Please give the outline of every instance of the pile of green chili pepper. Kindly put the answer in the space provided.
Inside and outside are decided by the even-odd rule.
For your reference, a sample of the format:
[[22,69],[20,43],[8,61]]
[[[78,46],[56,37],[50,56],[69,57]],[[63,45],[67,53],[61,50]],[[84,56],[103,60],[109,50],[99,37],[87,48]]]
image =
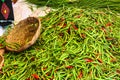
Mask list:
[[10,52],[7,54],[5,54],[5,64],[0,75],[1,79],[22,80],[31,80],[35,79],[42,80],[77,80],[81,79],[82,80],[118,80],[120,77],[120,31],[119,27],[120,23],[120,16],[115,13],[111,12],[111,11],[106,9],[102,10],[89,9],[67,8],[64,7],[51,12],[47,16],[40,18],[42,22],[42,27],[41,34],[35,45],[32,46],[32,47],[25,51],[18,54],[14,53],[15,52]]

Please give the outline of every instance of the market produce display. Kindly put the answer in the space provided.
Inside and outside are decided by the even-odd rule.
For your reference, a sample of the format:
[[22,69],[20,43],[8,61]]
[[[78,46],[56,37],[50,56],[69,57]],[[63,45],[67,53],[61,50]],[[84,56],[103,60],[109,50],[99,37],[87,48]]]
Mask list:
[[[36,5],[45,4],[52,7],[52,11],[45,16],[43,17],[38,17],[41,22],[41,30],[40,35],[35,44],[29,48],[19,53],[13,52],[6,52],[8,53],[4,55],[5,60],[1,70],[0,71],[0,79],[3,80],[11,79],[12,80],[119,80],[120,78],[120,27],[119,29],[120,23],[120,19],[119,6],[117,5],[120,2],[116,0],[117,4],[113,0],[107,2],[105,1],[99,1],[100,4],[97,4],[99,7],[95,6],[95,4],[98,0],[94,1],[94,0],[89,1],[85,0],[63,0],[65,1],[58,0],[58,2],[54,2],[54,0],[49,0],[41,1],[37,0],[31,1],[33,0],[26,0],[29,2],[36,4]],[[0,43],[3,45],[5,44],[4,39],[0,39]],[[77,4],[79,1],[81,4],[77,6]],[[87,3],[91,3],[87,5],[85,5]],[[58,5],[59,6],[54,6],[54,5]],[[93,5],[92,7],[89,5]],[[105,7],[108,6],[109,4],[109,7]],[[46,1],[47,3],[44,2]]]

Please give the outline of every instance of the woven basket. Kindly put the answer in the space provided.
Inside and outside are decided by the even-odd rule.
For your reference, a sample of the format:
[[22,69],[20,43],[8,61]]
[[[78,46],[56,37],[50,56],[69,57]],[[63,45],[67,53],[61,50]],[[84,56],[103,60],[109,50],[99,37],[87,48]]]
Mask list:
[[11,29],[8,33],[8,34],[6,38],[6,50],[18,52],[22,51],[26,49],[35,43],[40,34],[40,32],[41,24],[39,19],[34,17],[28,17],[28,18],[21,21],[16,25],[15,24],[14,28]]

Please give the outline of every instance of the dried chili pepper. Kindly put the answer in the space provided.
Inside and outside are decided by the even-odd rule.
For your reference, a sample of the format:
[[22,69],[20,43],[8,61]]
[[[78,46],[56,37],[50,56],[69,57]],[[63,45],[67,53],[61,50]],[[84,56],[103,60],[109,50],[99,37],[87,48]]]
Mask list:
[[78,30],[78,27],[76,25],[72,25],[72,27],[76,30]]
[[110,22],[109,21],[106,25],[106,27],[112,26],[112,23]]
[[103,63],[102,59],[98,58],[98,60],[97,58],[98,62]]
[[80,35],[81,38],[85,39],[86,38],[86,34],[82,33]]
[[102,26],[101,29],[102,31],[106,32],[106,30],[104,26]]
[[116,73],[120,74],[120,70],[118,69],[117,68]]
[[33,77],[37,80],[39,79],[39,75],[35,74],[32,74]]
[[28,80],[30,80],[30,78],[25,79]]
[[87,58],[83,59],[87,62],[93,62],[93,59]]
[[67,31],[69,35],[70,34],[70,30],[71,30],[69,27]]
[[81,70],[78,75],[78,79],[81,79],[83,77],[83,73],[82,70]]
[[75,66],[73,66],[69,65],[71,66],[66,66],[67,69],[71,69]]

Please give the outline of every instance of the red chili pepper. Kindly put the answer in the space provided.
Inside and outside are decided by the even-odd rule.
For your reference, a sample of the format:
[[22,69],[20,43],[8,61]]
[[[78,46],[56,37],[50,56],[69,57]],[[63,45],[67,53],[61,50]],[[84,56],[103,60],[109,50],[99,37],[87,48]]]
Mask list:
[[63,28],[67,26],[67,24],[65,22],[62,27]]
[[37,80],[39,79],[39,76],[36,74],[32,74],[33,77]]
[[53,80],[54,78],[54,76],[51,76],[53,77],[48,80]]
[[58,27],[59,26],[62,28],[66,27],[68,25],[65,23],[60,23],[62,22],[58,23]]
[[69,27],[67,31],[69,35],[70,34],[70,30],[71,30]]
[[46,76],[49,76],[50,74],[50,72],[48,72],[47,71]]
[[0,74],[3,74],[2,69],[0,69]]
[[75,30],[78,30],[78,27],[76,26],[74,22],[70,22],[70,23]]
[[67,69],[71,69],[75,66],[66,66]]
[[43,67],[42,69],[44,72],[47,68],[48,67]]
[[81,38],[85,39],[86,38],[86,34],[82,33],[80,35]]
[[112,25],[112,23],[108,22],[106,25],[106,27],[108,27]]
[[35,61],[35,58],[33,57],[31,57],[31,61]]
[[79,18],[83,15],[81,14],[77,15],[76,14],[75,18]]
[[4,45],[0,44],[0,47]]
[[78,15],[77,18],[80,18],[81,16],[82,15]]
[[97,25],[100,23],[96,22],[96,26]]
[[78,27],[75,25],[71,26],[76,30],[78,30]]
[[54,72],[57,72],[59,70],[59,66],[57,66]]
[[62,21],[64,21],[66,19],[62,17],[62,18],[59,19]]
[[111,56],[110,55],[110,60],[111,58],[110,62],[117,62],[117,59],[115,57]]
[[98,62],[103,63],[102,59],[98,58],[98,60],[97,58]]
[[111,48],[112,48],[112,45],[108,46]]
[[93,71],[91,70],[90,69],[89,75],[92,76]]
[[81,70],[80,73],[78,75],[78,79],[81,79],[83,76],[83,72]]
[[101,30],[105,32],[106,32],[106,31],[105,27],[102,27]]
[[25,79],[28,80],[30,80],[30,78]]
[[111,59],[110,62],[117,62],[117,59]]
[[2,67],[6,66],[4,65],[6,64],[2,64]]
[[93,62],[93,60],[89,58],[85,58],[85,61],[88,62]]
[[112,38],[106,37],[106,40],[110,41],[114,39]]
[[120,70],[118,69],[115,71],[119,74],[120,74]]

